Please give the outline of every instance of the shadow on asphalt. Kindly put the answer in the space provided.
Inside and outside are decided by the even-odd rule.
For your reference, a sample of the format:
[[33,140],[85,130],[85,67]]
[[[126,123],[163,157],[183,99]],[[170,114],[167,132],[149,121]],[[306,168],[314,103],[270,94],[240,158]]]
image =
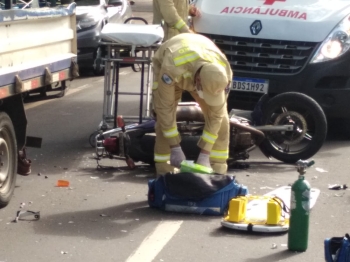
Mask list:
[[90,239],[103,240],[117,239],[121,238],[130,237],[139,233],[138,230],[139,227],[151,222],[182,220],[187,221],[206,221],[219,218],[216,216],[202,216],[198,215],[174,213],[162,211],[157,209],[149,208],[147,201],[127,203],[117,206],[93,210],[69,212],[42,217],[39,223],[33,223],[33,228],[36,234],[40,234],[62,236],[82,236]]
[[243,260],[246,262],[268,262],[281,261],[290,257],[299,255],[303,253],[293,252],[292,252],[288,250],[284,250],[264,257],[256,258],[250,258]]
[[343,124],[341,121],[329,121],[328,126],[327,141],[350,141],[350,134],[347,134]]
[[246,168],[241,168],[234,166],[228,168],[229,171],[234,171],[239,172],[240,170],[245,171],[250,171],[259,170],[259,172],[261,172],[265,170],[267,171],[278,170],[278,172],[290,172],[291,170],[295,170],[295,165],[282,162],[281,161],[273,160],[269,161],[267,158],[267,161],[255,161],[253,160],[237,161],[237,163],[241,163],[245,166],[249,166]]
[[64,96],[64,94],[62,91],[58,90],[59,91],[54,91],[46,92],[46,95],[36,94],[31,94],[26,96],[23,100],[24,104],[29,103],[31,103],[41,101],[56,99],[60,98]]

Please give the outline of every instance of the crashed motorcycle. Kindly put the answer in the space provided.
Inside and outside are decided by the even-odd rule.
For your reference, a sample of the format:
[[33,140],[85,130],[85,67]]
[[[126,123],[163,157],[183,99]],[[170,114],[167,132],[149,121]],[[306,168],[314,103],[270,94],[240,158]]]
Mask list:
[[[323,111],[316,101],[304,94],[293,92],[278,95],[272,98],[262,97],[249,117],[244,117],[234,110],[230,111],[229,117],[230,129],[230,136],[228,166],[233,165],[239,160],[245,160],[249,158],[249,152],[258,147],[266,157],[276,159],[288,163],[294,163],[301,159],[308,159],[317,153],[324,143],[327,133],[327,121]],[[135,162],[143,162],[154,166],[155,119],[138,124],[125,125],[122,117],[118,116],[116,128],[108,130],[100,130],[90,143],[95,147],[97,159],[108,158],[124,159],[130,168],[135,168]],[[204,127],[204,117],[198,104],[193,102],[186,102],[178,104],[177,111],[177,127],[182,139],[181,146],[187,160],[196,160],[200,150],[197,145]]]

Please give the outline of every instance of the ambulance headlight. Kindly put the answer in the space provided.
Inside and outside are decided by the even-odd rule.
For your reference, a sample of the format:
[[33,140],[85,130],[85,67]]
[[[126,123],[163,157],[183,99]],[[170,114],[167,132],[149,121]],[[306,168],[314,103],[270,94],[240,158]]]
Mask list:
[[338,24],[332,31],[321,45],[315,54],[310,63],[315,63],[322,62],[337,58],[346,52],[350,49],[350,16],[348,16]]

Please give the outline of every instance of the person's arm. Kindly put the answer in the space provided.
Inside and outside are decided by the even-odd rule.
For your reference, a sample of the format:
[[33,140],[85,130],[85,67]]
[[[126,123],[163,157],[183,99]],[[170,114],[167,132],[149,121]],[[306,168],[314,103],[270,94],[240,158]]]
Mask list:
[[160,10],[161,13],[166,24],[170,27],[176,28],[179,32],[184,33],[188,33],[191,31],[190,30],[186,23],[179,15],[175,7],[173,0],[159,0],[158,2]]

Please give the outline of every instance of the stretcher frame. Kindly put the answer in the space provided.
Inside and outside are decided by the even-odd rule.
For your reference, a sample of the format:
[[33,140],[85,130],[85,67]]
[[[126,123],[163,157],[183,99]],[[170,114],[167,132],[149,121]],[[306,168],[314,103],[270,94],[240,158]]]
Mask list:
[[[103,36],[100,45],[104,48],[105,57],[101,58],[105,65],[104,80],[104,91],[102,120],[99,125],[98,130],[91,134],[89,139],[90,145],[98,151],[102,147],[98,139],[99,135],[108,136],[125,128],[126,127],[118,127],[118,108],[120,95],[139,95],[139,110],[138,115],[123,115],[123,119],[134,126],[153,119],[151,115],[151,101],[150,97],[151,93],[152,59],[154,53],[161,45],[163,38],[163,29],[158,25],[149,25],[145,19],[138,17],[131,17],[126,20],[124,24],[126,24],[131,20],[139,20],[145,23],[144,25],[133,25],[107,24],[104,28]],[[119,74],[121,64],[128,64],[132,65],[141,64],[140,92],[121,92],[119,89]],[[144,100],[146,97],[146,104],[144,107]],[[147,74],[145,81],[145,73]]]
[[[113,128],[117,128],[117,122],[119,99],[120,95],[140,95],[139,104],[139,114],[136,116],[122,116],[127,121],[137,121],[139,124],[146,120],[151,120],[150,99],[151,89],[152,59],[152,55],[158,48],[160,44],[155,44],[147,47],[139,46],[130,46],[113,42],[101,41],[101,45],[105,46],[106,50],[106,57],[102,58],[105,63],[104,88],[103,111],[103,119],[100,125],[100,130],[106,130],[110,128],[110,124],[113,123]],[[140,92],[121,92],[119,89],[119,79],[120,65],[123,64],[141,64],[141,69]],[[131,50],[132,53],[139,53],[142,55],[129,57],[122,57],[122,54]],[[146,107],[145,112],[143,112],[144,104],[144,96],[146,96]],[[147,65],[147,77],[145,82],[145,68]]]

